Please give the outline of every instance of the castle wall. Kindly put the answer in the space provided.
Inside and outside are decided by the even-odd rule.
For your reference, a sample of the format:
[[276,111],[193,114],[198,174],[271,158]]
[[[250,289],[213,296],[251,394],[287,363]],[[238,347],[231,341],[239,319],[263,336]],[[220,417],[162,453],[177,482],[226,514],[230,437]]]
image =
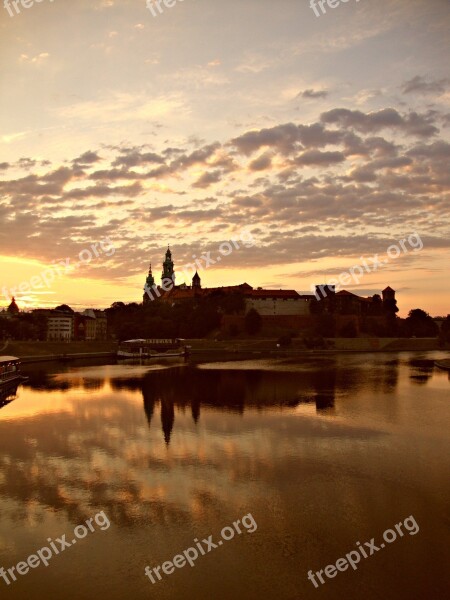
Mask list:
[[252,308],[256,310],[261,316],[280,315],[310,315],[310,301],[303,298],[286,298],[250,298],[245,299],[247,313]]

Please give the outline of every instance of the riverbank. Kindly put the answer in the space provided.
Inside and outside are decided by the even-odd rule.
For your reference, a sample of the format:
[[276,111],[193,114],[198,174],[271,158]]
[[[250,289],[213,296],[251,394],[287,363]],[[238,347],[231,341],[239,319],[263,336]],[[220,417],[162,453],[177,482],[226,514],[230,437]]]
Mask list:
[[414,351],[432,351],[441,349],[437,338],[328,338],[323,341],[323,345],[308,349],[302,339],[292,339],[291,344],[283,347],[278,346],[278,339],[253,339],[215,340],[205,339],[185,340],[190,347],[190,354],[219,353],[263,353],[308,354],[322,352],[391,352]]
[[24,363],[58,360],[70,360],[78,358],[90,358],[115,356],[117,349],[117,343],[108,341],[71,342],[67,343],[61,342],[41,342],[35,341],[31,342],[11,341],[2,350],[1,354],[16,356]]
[[[411,339],[397,338],[329,338],[324,340],[324,346],[319,346],[312,348],[307,348],[301,339],[293,339],[290,345],[282,347],[278,346],[278,340],[273,338],[260,339],[244,339],[222,340],[201,339],[185,340],[186,344],[190,347],[189,351],[192,356],[237,355],[263,355],[280,356],[351,352],[355,353],[374,352],[431,351],[440,350],[437,338],[415,338]],[[16,356],[24,363],[58,360],[72,360],[84,358],[111,358],[116,356],[118,345],[115,341],[93,342],[28,342],[12,341],[2,348],[0,354]]]

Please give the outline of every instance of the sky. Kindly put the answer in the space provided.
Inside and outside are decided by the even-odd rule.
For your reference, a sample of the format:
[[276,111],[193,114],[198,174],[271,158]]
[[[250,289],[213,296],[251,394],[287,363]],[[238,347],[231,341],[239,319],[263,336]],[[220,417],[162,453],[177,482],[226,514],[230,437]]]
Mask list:
[[175,263],[176,283],[189,282],[195,264],[205,287],[244,283],[311,294],[312,285],[343,281],[339,287],[366,297],[390,286],[396,290],[401,317],[419,306],[434,316],[450,314],[449,242],[450,126],[450,1],[442,0],[349,0],[316,15],[308,0],[178,0],[154,16],[144,0],[42,0],[17,9],[0,5],[0,309],[14,294],[21,310],[66,303],[77,309],[110,306],[114,301],[140,302],[150,261],[158,283],[168,243]]

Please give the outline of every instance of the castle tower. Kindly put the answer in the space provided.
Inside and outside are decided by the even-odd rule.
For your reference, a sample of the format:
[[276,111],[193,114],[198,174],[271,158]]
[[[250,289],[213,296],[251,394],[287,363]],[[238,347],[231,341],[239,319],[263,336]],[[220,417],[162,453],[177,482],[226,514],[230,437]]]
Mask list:
[[395,300],[395,291],[389,286],[382,291],[382,293],[383,301],[390,300]]
[[150,299],[149,294],[148,296],[147,290],[151,290],[155,284],[155,281],[152,272],[152,267],[150,262],[149,269],[148,276],[147,276],[144,289],[145,292],[143,298],[143,302],[145,303],[149,301]]
[[162,283],[166,279],[171,279],[175,285],[175,280],[174,263],[172,260],[172,254],[170,250],[169,245],[166,252],[165,259],[162,265],[163,267],[162,276],[161,274]]
[[199,276],[197,271],[196,271],[192,279],[192,288],[195,289],[201,289],[201,281],[200,276]]

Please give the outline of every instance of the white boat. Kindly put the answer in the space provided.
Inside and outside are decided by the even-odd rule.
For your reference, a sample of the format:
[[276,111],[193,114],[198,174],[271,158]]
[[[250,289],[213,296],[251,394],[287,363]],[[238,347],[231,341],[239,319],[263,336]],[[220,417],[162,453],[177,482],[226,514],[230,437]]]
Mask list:
[[187,355],[187,347],[183,344],[184,340],[179,338],[169,338],[165,339],[134,339],[121,342],[117,353],[117,357],[122,359],[133,358],[160,358],[179,357]]
[[0,356],[0,386],[2,387],[10,384],[14,382],[19,382],[24,379],[20,372],[20,359],[16,357],[10,356]]

